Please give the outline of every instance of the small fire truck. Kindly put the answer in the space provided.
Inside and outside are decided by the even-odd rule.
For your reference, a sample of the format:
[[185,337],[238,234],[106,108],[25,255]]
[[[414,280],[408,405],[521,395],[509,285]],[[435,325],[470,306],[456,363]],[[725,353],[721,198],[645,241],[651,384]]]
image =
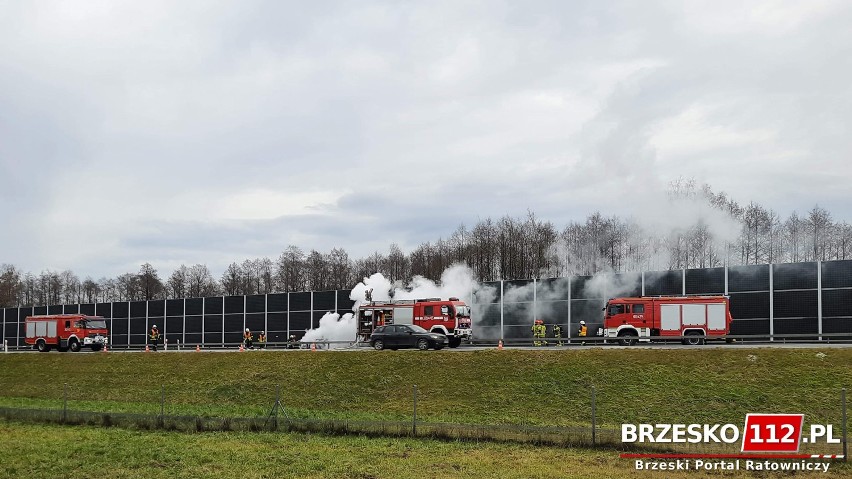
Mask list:
[[360,341],[368,342],[371,334],[376,327],[391,324],[411,324],[419,326],[430,332],[442,334],[447,336],[450,348],[456,348],[465,340],[470,341],[472,336],[470,307],[458,298],[452,297],[447,300],[436,298],[409,300],[371,301],[360,305],[358,311],[358,337]]
[[725,296],[678,296],[676,297],[631,297],[610,299],[606,305],[602,335],[607,338],[613,338],[623,345],[634,345],[638,341],[646,341],[665,339],[679,339],[685,344],[695,345],[704,344],[706,339],[723,338],[729,334],[732,319],[729,310],[729,299]]
[[26,328],[25,343],[34,346],[39,352],[48,352],[53,347],[62,352],[70,350],[75,353],[83,347],[88,347],[95,351],[101,350],[108,342],[108,331],[105,319],[99,316],[91,316],[76,314],[66,315],[48,315],[30,316],[25,319]]

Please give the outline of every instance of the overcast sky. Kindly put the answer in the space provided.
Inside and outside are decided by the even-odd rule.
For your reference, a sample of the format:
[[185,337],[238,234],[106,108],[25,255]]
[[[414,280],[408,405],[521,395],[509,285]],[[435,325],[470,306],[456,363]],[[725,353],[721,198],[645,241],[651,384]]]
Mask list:
[[531,210],[559,228],[596,210],[608,214],[635,215],[638,194],[662,190],[674,177],[696,178],[744,203],[756,201],[785,215],[821,204],[838,220],[852,222],[852,3],[846,1],[694,2],[609,1],[483,2],[268,1],[0,1],[0,261],[30,271],[73,269],[80,277],[114,276],[151,261],[165,277],[177,264],[207,263],[217,277],[229,262],[263,256],[276,257],[289,244],[326,251],[341,246],[358,258],[397,242],[405,251],[486,217],[519,216]]

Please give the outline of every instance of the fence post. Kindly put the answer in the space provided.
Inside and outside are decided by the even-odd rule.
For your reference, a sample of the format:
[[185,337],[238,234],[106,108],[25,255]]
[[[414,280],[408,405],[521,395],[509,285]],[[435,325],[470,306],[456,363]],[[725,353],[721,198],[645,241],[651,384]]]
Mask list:
[[848,448],[847,433],[847,418],[846,395],[846,388],[842,388],[841,391],[842,417],[842,438],[843,448],[844,462],[848,462],[848,453],[847,446]]
[[416,383],[413,387],[413,423],[412,427],[413,435],[416,436],[417,434],[417,387]]
[[4,338],[4,352],[7,353],[8,353],[8,340],[5,340]]
[[164,385],[161,384],[161,401],[160,416],[160,420],[163,421],[164,415]]
[[591,409],[592,415],[591,420],[592,418],[592,446],[596,445],[596,391],[594,385],[592,385],[591,390],[591,404],[592,408]]
[[63,410],[62,421],[63,425],[66,422],[67,418],[67,396],[68,392],[67,383],[64,383],[63,404]]

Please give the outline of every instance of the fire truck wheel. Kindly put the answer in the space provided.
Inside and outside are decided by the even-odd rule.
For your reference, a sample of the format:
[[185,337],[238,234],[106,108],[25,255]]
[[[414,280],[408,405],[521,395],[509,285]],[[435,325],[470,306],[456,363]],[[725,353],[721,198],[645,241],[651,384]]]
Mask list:
[[425,339],[419,339],[417,343],[417,348],[422,351],[428,350],[429,346],[428,341]]
[[456,348],[460,346],[462,341],[460,337],[450,337],[449,340],[449,347],[452,348]]
[[686,337],[683,341],[683,344],[690,345],[700,345],[704,343],[704,339],[700,333],[696,331],[691,331],[686,333]]
[[69,347],[72,352],[79,352],[81,348],[80,342],[75,339],[73,339],[69,341]]
[[619,344],[623,346],[632,346],[636,344],[638,340],[637,341],[637,336],[635,332],[627,330],[621,331],[618,336],[619,338]]
[[47,343],[43,340],[38,340],[36,346],[38,351],[41,352],[49,352],[50,350],[50,346],[46,344]]
[[382,340],[375,340],[373,343],[373,348],[376,350],[380,351],[384,349],[384,344]]

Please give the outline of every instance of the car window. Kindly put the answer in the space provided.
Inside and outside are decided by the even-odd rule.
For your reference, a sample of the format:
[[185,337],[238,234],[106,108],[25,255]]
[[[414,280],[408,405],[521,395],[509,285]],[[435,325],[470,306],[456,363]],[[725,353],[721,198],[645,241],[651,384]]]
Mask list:
[[387,327],[385,326],[380,326],[374,330],[374,332],[379,333],[384,333]]
[[397,330],[397,333],[403,334],[407,334],[410,330],[411,331],[410,327],[406,325],[398,325],[400,326],[396,326]]
[[416,325],[411,325],[406,327],[410,328],[409,329],[417,333],[427,333],[428,331],[421,327]]

